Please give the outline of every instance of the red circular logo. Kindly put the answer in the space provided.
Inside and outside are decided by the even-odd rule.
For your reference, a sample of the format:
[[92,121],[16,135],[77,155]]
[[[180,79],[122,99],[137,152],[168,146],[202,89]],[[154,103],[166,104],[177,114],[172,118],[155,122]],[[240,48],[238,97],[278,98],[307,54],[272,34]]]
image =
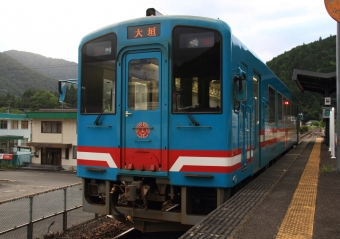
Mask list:
[[136,132],[137,136],[141,138],[145,138],[149,135],[150,131],[149,125],[148,124],[144,122],[140,122],[136,127]]

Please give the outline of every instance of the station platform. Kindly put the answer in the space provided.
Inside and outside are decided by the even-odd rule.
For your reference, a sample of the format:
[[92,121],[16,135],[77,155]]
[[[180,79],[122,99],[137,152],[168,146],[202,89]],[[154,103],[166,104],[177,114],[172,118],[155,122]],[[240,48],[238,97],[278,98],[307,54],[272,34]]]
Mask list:
[[337,159],[332,159],[329,151],[329,147],[324,144],[324,138],[308,136],[303,138],[299,144],[240,191],[180,237],[181,239],[188,238],[230,238],[241,239],[248,238],[252,239],[291,238],[310,238],[317,239],[322,238],[333,239],[340,238],[340,173],[336,170],[337,164]]

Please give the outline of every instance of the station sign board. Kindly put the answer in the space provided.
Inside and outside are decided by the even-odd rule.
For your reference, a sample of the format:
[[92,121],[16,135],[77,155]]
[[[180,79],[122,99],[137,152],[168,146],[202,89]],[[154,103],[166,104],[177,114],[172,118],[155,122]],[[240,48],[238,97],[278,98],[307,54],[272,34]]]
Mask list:
[[331,105],[331,97],[325,97],[324,100],[324,105]]
[[331,108],[329,107],[323,107],[322,110],[323,110],[322,117],[323,119],[327,118],[331,118],[330,117]]
[[0,154],[0,159],[3,160],[12,160],[13,158],[13,154]]

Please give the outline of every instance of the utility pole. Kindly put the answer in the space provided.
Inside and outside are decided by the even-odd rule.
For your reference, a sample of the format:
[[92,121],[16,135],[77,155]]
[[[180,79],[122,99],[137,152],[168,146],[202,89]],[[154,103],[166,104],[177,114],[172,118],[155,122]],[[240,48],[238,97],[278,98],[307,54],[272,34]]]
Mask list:
[[10,106],[11,100],[8,100],[7,102],[8,104],[7,113],[10,113]]

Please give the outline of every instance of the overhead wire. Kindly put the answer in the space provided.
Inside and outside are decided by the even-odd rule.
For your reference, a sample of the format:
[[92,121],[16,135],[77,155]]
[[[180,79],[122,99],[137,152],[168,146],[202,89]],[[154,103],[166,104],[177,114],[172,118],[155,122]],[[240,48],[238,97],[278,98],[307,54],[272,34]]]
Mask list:
[[[52,65],[54,66],[48,65],[44,65],[40,67],[27,66],[23,66],[26,68],[33,69],[40,69],[53,68],[70,67],[78,66],[78,64],[69,64],[67,65]],[[1,68],[0,66],[0,70],[21,70],[23,69],[19,67],[13,68]]]

